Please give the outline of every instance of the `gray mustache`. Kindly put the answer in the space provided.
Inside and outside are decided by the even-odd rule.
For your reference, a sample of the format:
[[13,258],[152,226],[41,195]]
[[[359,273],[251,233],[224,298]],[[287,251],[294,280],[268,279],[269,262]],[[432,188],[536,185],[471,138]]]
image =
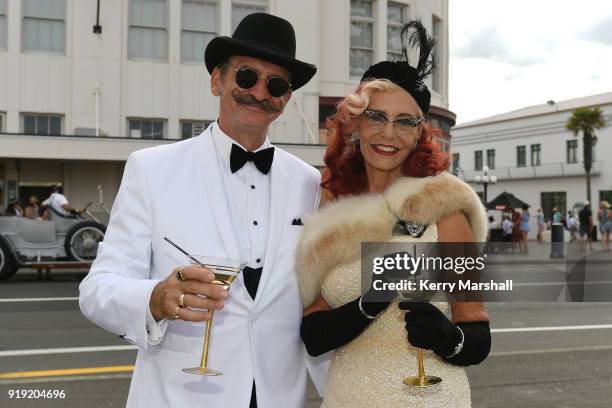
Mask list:
[[257,100],[255,97],[248,93],[242,94],[236,91],[232,95],[237,102],[243,104],[259,106],[268,112],[276,113],[280,111],[280,108],[275,107],[270,101],[266,99],[261,101]]

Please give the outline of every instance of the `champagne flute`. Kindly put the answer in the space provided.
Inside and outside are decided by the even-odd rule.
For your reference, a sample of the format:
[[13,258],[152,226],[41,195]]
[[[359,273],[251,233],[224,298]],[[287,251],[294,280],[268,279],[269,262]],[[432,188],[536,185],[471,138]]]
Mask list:
[[[227,291],[246,265],[245,261],[228,258],[219,258],[196,255],[191,255],[190,257],[192,264],[206,267],[214,273],[215,277],[212,283],[223,286]],[[209,350],[209,344],[211,335],[214,313],[214,309],[209,309],[210,318],[206,324],[201,360],[199,367],[183,368],[183,372],[191,374],[210,376],[217,376],[222,375],[222,372],[212,369],[207,366]]]
[[[417,348],[418,376],[409,376],[404,378],[403,383],[406,385],[414,387],[422,388],[434,386],[439,384],[443,381],[440,377],[427,375],[425,374],[424,361],[424,350],[421,348]],[[428,302],[434,294],[429,291],[411,290],[410,291],[398,290],[398,295],[401,301],[417,301]]]
[[[436,281],[436,275],[433,271],[421,268],[410,273],[402,273],[401,276],[390,274],[391,280],[397,281],[399,279],[403,280],[407,285],[411,281],[413,289],[398,289],[397,291],[400,301],[429,302],[435,293],[433,291],[420,288],[419,281],[426,279],[432,281]],[[418,375],[404,378],[403,383],[409,386],[421,388],[434,386],[440,384],[442,381],[441,377],[425,375],[424,360],[424,350],[421,348],[417,348]],[[408,252],[403,252],[406,256],[415,256],[417,252],[416,243],[413,247],[413,255]]]

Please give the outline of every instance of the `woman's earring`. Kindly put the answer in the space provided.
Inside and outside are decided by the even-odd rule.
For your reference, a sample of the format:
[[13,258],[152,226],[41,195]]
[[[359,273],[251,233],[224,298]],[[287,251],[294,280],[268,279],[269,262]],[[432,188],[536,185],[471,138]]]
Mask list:
[[352,132],[349,137],[349,141],[354,145],[358,145],[359,144],[359,140],[358,136],[356,132]]

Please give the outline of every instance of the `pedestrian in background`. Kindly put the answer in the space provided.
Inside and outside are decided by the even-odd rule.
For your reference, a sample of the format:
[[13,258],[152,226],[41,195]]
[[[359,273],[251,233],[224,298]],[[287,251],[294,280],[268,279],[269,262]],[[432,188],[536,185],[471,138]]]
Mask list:
[[521,245],[521,241],[522,233],[520,229],[521,221],[521,214],[513,208],[511,210],[512,232],[512,253],[515,249],[519,252],[522,252]]
[[573,211],[568,211],[566,226],[567,226],[567,229],[570,233],[570,242],[573,242],[577,240],[576,232],[578,231],[578,222],[572,212]]
[[520,236],[519,245],[519,249],[521,253],[528,254],[528,244],[527,239],[529,230],[530,230],[529,226],[530,214],[528,210],[529,205],[523,204],[522,209],[521,219],[519,227]]
[[553,207],[552,211],[553,213],[552,223],[561,223],[561,220],[562,216],[560,212],[557,207]]
[[610,235],[612,231],[612,211],[610,208],[610,204],[606,201],[601,201],[598,213],[599,228],[602,236],[601,242],[603,251],[610,251]]
[[494,217],[490,215],[489,217],[488,215],[488,231],[487,240],[488,242],[491,238],[491,230],[496,229],[499,227],[495,221]]
[[590,201],[585,201],[583,207],[579,213],[579,219],[580,251],[585,251],[585,243],[588,243],[588,250],[591,251],[591,234],[593,222],[592,216],[592,212],[590,208]]
[[538,208],[537,211],[536,218],[538,230],[537,237],[538,244],[543,242],[543,238],[542,234],[545,226],[544,215],[541,208]]
[[502,229],[502,241],[506,244],[504,249],[509,249],[509,252],[513,252],[512,233],[513,222],[510,219],[510,215],[504,214],[502,224],[501,223]]

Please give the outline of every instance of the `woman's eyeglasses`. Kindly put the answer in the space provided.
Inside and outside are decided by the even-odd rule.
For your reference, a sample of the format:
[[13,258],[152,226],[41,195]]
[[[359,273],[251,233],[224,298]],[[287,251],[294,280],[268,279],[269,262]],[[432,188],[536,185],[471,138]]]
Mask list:
[[[260,78],[260,74],[255,69],[245,66],[237,68],[230,64],[235,72],[235,82],[240,88],[249,89],[256,85]],[[291,83],[285,78],[277,76],[271,76],[266,78],[266,87],[269,94],[274,97],[280,97],[286,94],[291,87]]]
[[373,110],[365,110],[364,113],[367,125],[374,131],[381,131],[387,124],[389,122],[393,123],[396,133],[401,136],[411,135],[418,126],[423,122],[423,118],[402,118],[394,120],[389,120],[384,112]]

